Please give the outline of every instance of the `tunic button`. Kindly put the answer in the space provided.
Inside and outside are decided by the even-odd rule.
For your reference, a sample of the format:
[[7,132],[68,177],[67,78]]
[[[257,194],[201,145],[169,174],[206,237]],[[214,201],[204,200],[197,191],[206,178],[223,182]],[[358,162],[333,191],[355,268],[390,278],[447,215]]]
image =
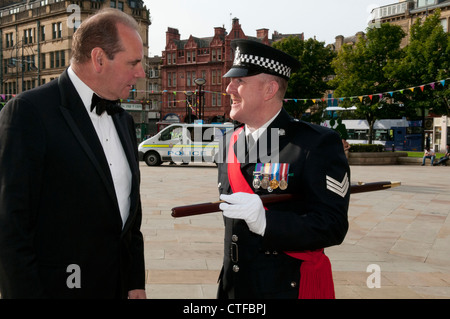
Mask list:
[[238,236],[236,235],[232,235],[232,240],[233,242],[237,242],[238,240]]
[[274,255],[278,255],[278,252],[277,251],[273,251],[272,255],[273,254]]
[[291,281],[291,287],[294,288],[298,285],[297,284],[294,280],[292,283]]
[[237,272],[235,273],[239,272],[239,266],[238,265],[234,265],[233,268],[233,272]]

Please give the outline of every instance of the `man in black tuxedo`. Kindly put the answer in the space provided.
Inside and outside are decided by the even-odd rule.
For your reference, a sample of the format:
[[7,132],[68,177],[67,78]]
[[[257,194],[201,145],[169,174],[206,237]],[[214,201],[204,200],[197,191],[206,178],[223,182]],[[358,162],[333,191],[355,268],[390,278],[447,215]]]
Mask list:
[[[245,40],[236,40],[231,43],[235,53],[233,66],[224,77],[230,77],[231,81],[226,90],[232,99],[231,118],[246,125],[239,126],[231,138],[226,139],[224,163],[219,164],[219,186],[220,198],[226,202],[219,205],[223,211],[225,226],[224,265],[221,271],[218,298],[334,298],[334,289],[330,263],[323,250],[327,246],[341,244],[348,229],[347,213],[349,201],[350,171],[339,135],[330,129],[291,118],[282,106],[288,80],[299,62],[283,52],[255,41]],[[259,195],[269,195],[294,194],[294,200],[264,205]]]
[[[145,76],[142,64],[143,48],[136,21],[121,11],[112,9],[100,12],[83,22],[73,37],[71,66],[57,79],[35,89],[22,93],[8,103],[0,112],[0,291],[3,298],[145,298],[145,270],[143,250],[143,239],[140,229],[142,214],[140,196],[140,179],[135,128],[132,118],[117,104],[117,100],[127,98],[137,79]],[[108,110],[102,113],[102,106]]]

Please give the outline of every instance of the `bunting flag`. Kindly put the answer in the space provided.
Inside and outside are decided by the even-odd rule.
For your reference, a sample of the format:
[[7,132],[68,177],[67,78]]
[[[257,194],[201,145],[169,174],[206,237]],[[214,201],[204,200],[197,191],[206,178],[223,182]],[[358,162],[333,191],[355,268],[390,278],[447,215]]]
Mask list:
[[[406,89],[412,92],[418,87],[423,92],[428,85],[433,91],[436,87],[436,85],[441,85],[445,88],[446,82],[449,78],[446,79],[426,84],[424,84],[414,87],[406,88],[398,90],[385,92],[381,93],[376,93],[358,96],[344,97],[340,97],[336,99],[340,102],[342,102],[347,99],[351,101],[357,98],[361,103],[364,98],[368,98],[372,100],[374,96],[378,96],[380,99],[388,95],[393,98],[394,93],[398,92],[403,94]],[[337,98],[331,97],[333,98],[326,98],[304,99],[300,99],[288,98],[284,99],[285,102],[292,101],[296,103],[299,101],[305,102],[312,101],[315,105],[318,100],[323,102],[328,101],[333,101]]]
[[[372,101],[374,96],[378,96],[380,99],[388,95],[392,98],[394,93],[398,92],[403,94],[405,90],[409,90],[413,93],[416,88],[419,88],[423,92],[428,85],[433,91],[436,87],[436,85],[441,85],[445,88],[446,83],[450,78],[446,78],[448,79],[440,80],[435,82],[424,84],[414,87],[406,88],[398,90],[385,92],[381,93],[376,93],[358,96],[345,97],[333,98],[313,98],[309,99],[293,98],[284,98],[285,102],[292,101],[296,102],[294,103],[311,101],[315,104],[319,101],[324,102],[337,100],[339,102],[343,102],[344,100],[348,100],[352,101],[357,98],[361,103],[364,98],[368,98]],[[138,90],[134,89],[129,92],[142,93],[152,93],[173,94],[175,97],[179,93],[187,94],[189,91],[175,91],[164,90],[159,92],[152,90]],[[142,99],[122,99],[121,102],[133,103],[137,103],[148,104],[152,102],[157,102],[162,103],[162,101],[153,101]],[[5,101],[16,96],[16,94],[5,94],[1,93],[0,96],[0,101]],[[223,96],[227,96],[227,93],[210,91],[206,90],[202,91],[202,95],[203,93],[214,94],[219,94]],[[174,101],[170,101],[170,103],[177,103],[186,102],[186,98]],[[196,90],[195,91],[191,91],[194,95],[200,92]]]

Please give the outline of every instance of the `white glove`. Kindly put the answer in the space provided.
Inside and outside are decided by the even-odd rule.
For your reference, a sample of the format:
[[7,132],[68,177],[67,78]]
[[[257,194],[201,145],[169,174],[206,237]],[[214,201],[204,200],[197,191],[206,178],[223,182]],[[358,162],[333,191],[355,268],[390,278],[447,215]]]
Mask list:
[[265,209],[259,195],[241,192],[229,195],[221,194],[219,198],[227,203],[220,203],[219,208],[223,211],[223,215],[229,218],[240,219],[245,220],[250,230],[255,233],[262,236],[264,235],[266,227],[266,220]]

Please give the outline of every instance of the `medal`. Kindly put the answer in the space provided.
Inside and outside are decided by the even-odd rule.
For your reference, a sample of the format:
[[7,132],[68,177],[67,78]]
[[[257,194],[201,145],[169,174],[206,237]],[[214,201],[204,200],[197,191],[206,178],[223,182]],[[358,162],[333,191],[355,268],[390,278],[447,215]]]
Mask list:
[[261,186],[261,181],[259,177],[259,174],[255,174],[255,176],[253,182],[253,186],[255,189],[259,189]]
[[276,179],[272,179],[269,184],[271,189],[273,189],[273,190],[278,188],[279,187],[279,183]]
[[289,164],[287,163],[283,163],[282,165],[281,163],[280,171],[281,179],[279,185],[280,189],[282,190],[286,190],[288,186],[288,181],[287,183],[288,177]]
[[275,163],[274,165],[273,163],[272,175],[273,177],[271,181],[270,182],[270,188],[273,190],[277,189],[279,187],[278,176],[277,178],[278,172],[278,168],[280,164],[279,163]]
[[269,187],[269,183],[270,183],[269,179],[270,173],[270,163],[266,163],[264,166],[264,170],[263,179],[261,182],[261,187],[264,189],[268,189]]
[[268,175],[264,175],[263,180],[261,182],[261,188],[266,189],[270,188],[269,187],[269,177]]
[[261,186],[261,180],[260,178],[262,174],[262,168],[263,164],[260,163],[255,165],[255,170],[253,173],[254,177],[253,182],[253,186],[255,189],[259,189]]

